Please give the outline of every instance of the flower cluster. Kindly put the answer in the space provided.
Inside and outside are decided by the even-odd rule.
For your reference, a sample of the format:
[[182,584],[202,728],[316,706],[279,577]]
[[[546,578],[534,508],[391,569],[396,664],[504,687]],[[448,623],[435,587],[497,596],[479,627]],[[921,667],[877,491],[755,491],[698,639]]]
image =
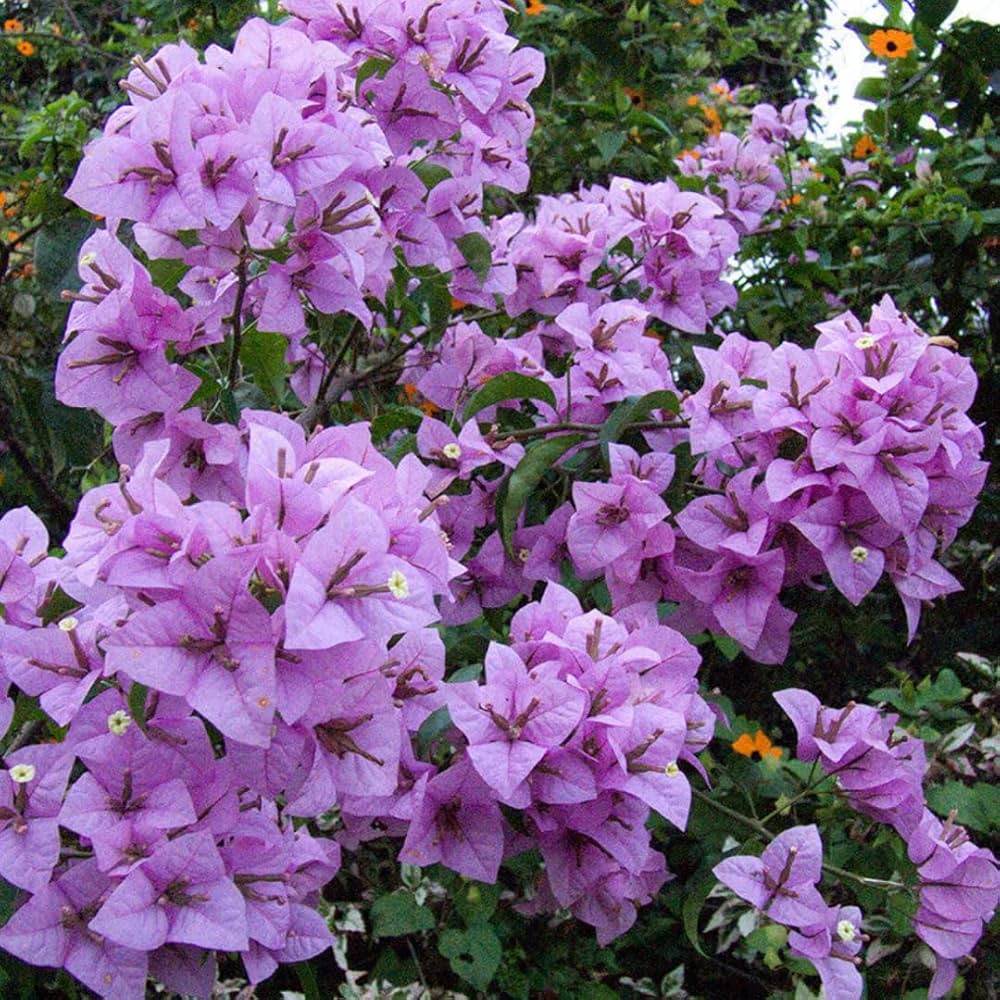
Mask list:
[[749,129],[743,137],[727,130],[710,134],[703,143],[685,152],[676,160],[682,175],[700,177],[710,182],[709,194],[723,210],[725,219],[741,234],[756,232],[788,184],[779,165],[780,159],[791,143],[802,138],[808,126],[806,114],[809,102],[800,98],[780,109],[766,103],[754,105]]
[[[492,645],[485,659],[485,683],[465,682],[448,685],[447,699],[451,717],[461,736],[458,758],[426,785],[434,813],[434,828],[422,814],[411,826],[401,857],[420,864],[439,859],[471,877],[494,880],[503,842],[497,802],[521,810],[525,837],[536,843],[546,864],[534,898],[525,908],[527,913],[564,907],[597,928],[599,942],[607,943],[634,923],[637,904],[652,897],[668,876],[663,857],[651,847],[646,821],[651,809],[684,830],[692,793],[680,766],[683,761],[701,770],[696,754],[710,742],[714,729],[714,714],[697,693],[698,654],[685,639],[650,616],[616,620],[595,611],[584,614],[578,600],[560,585],[549,583],[541,600],[519,609],[511,623],[511,647]],[[476,854],[468,856],[471,834],[456,817],[471,809],[477,797],[493,804],[495,834],[483,836],[486,805],[481,801]],[[451,808],[451,827],[443,811]]]
[[[167,46],[148,63],[140,60],[123,83],[131,102],[109,118],[104,134],[90,145],[67,195],[82,207],[107,216],[109,229],[84,247],[80,262],[83,285],[67,328],[73,339],[59,362],[59,397],[71,405],[92,406],[112,422],[178,411],[199,383],[166,353],[183,355],[233,336],[249,323],[289,338],[289,359],[305,366],[294,387],[306,398],[315,391],[319,359],[302,343],[310,332],[306,310],[323,316],[347,312],[368,328],[392,281],[398,251],[410,266],[434,265],[452,273],[453,286],[465,301],[486,301],[503,288],[504,271],[480,282],[461,253],[462,237],[486,237],[482,214],[484,185],[520,192],[528,183],[524,148],[535,118],[525,98],[542,78],[542,57],[532,49],[514,50],[500,2],[379,4],[364,14],[304,1],[286,5],[295,18],[278,27],[253,19],[240,31],[232,53],[212,46],[203,64],[187,44]],[[151,284],[147,271],[113,235],[122,220],[133,221],[136,240],[150,260],[179,260],[187,309]]]
[[[103,998],[137,1000],[149,974],[184,995],[211,995],[218,951],[238,953],[253,984],[331,944],[317,904],[345,851],[387,834],[402,841],[400,859],[493,883],[505,858],[535,847],[544,861],[524,913],[568,909],[610,942],[671,876],[646,824],[653,811],[682,831],[716,716],[698,692],[698,654],[681,632],[725,633],[762,663],[783,660],[794,615],[779,598],[824,576],[855,605],[888,574],[915,630],[922,603],[958,587],[937,558],[970,514],[985,475],[981,433],[967,415],[976,384],[971,366],[882,301],[865,324],[848,313],[821,325],[815,348],[752,343],[736,332],[694,350],[701,386],[662,347],[683,334],[703,334],[737,295],[724,276],[742,235],[761,229],[787,182],[775,163],[805,129],[805,103],[754,109],[747,137],[713,132],[679,167],[706,184],[625,180],[540,200],[535,216],[489,215],[490,188],[522,193],[542,56],[507,35],[504,0],[404,0],[400,3],[285,0],[285,24],[250,20],[230,50],[169,45],[122,81],[129,98],[89,147],[68,196],[109,223],[84,243],[55,385],[63,403],[93,409],[110,423],[120,478],[85,493],[57,558],[41,520],[23,508],[0,517],[0,731],[14,716],[8,689],[37,700],[61,738],[11,750],[0,773],[0,875],[23,892],[0,945],[28,962],[65,969]],[[934,990],[944,989],[997,900],[994,858],[923,806],[924,747],[872,710],[830,711],[805,692],[785,692],[806,758],[837,774],[853,808],[905,835],[921,880],[917,932],[939,956]],[[861,913],[827,906],[818,892],[822,850],[815,826],[780,833],[759,859],[731,858],[716,869],[721,880],[788,928],[790,948],[816,965],[832,1000],[857,1000]],[[277,334],[301,402],[362,404],[352,380],[335,399],[328,390],[377,354],[390,359],[377,373],[425,403],[385,434],[360,423],[323,428],[311,405],[298,418],[250,407],[240,368],[254,335]],[[481,680],[448,678],[439,624],[460,624],[510,606],[509,643],[490,643]],[[439,293],[482,308],[447,324]],[[590,609],[563,581],[587,596],[606,586],[614,616]],[[781,753],[747,735],[738,752]],[[333,327],[350,328],[329,357]]]
[[516,288],[503,298],[508,312],[514,317],[529,309],[542,315],[555,315],[571,304],[601,307],[623,283],[633,281],[647,311],[672,327],[688,333],[703,333],[710,319],[736,301],[735,290],[721,275],[738,246],[738,231],[724,218],[722,208],[707,196],[682,190],[672,179],[649,185],[614,177],[607,188],[596,186],[573,195],[540,198],[534,220],[527,223],[519,216],[498,219],[491,230],[495,261],[508,263],[516,274]]
[[[656,407],[641,432],[649,451],[641,455],[626,445],[611,444],[603,481],[573,483],[571,501],[557,508],[543,525],[525,525],[513,533],[517,562],[505,555],[498,536],[489,533],[456,586],[460,608],[449,620],[469,620],[483,607],[500,606],[541,579],[558,580],[566,556],[583,578],[604,574],[616,608],[665,600],[676,602],[678,628],[726,633],[762,663],[783,659],[794,614],[778,601],[783,590],[828,574],[837,590],[857,605],[887,573],[904,603],[912,638],[924,602],[957,589],[958,583],[936,558],[969,517],[986,475],[980,429],[966,416],[976,388],[971,364],[916,328],[886,297],[864,325],[849,312],[821,325],[815,349],[787,343],[775,349],[730,333],[719,348],[694,347],[704,383],[682,400],[678,419]],[[600,428],[627,397],[678,390],[656,339],[646,336],[649,313],[637,300],[623,299],[593,308],[577,302],[518,339],[493,341],[470,323],[453,326],[435,350],[412,350],[405,376],[435,405],[457,412],[473,388],[506,371],[530,376],[549,386],[557,405],[537,401],[537,427],[559,433]],[[477,528],[488,529],[491,500],[504,480],[476,474],[496,462],[513,467],[524,457],[523,432],[481,431],[482,421],[498,419],[499,410],[490,407],[466,422],[457,435],[442,422],[428,417],[416,439],[423,457],[442,468],[442,489],[457,477],[474,480],[475,489],[457,497],[443,520],[460,557],[468,552]],[[694,470],[704,494],[671,513],[662,498],[675,476],[675,449],[683,442],[700,458]]]
[[822,844],[817,827],[811,825],[789,828],[775,837],[759,858],[747,855],[727,858],[712,870],[720,882],[764,912],[771,920],[791,928],[788,943],[792,954],[808,959],[820,975],[827,1000],[860,1000],[864,984],[857,967],[861,963],[857,956],[863,941],[861,912],[855,906],[829,907],[816,888],[822,874]]
[[[315,906],[317,892],[338,869],[338,845],[293,828],[290,818],[394,793],[408,771],[409,737],[439,702],[433,696],[443,671],[443,647],[428,625],[437,619],[435,601],[455,572],[424,490],[429,477],[414,457],[395,466],[374,451],[364,425],[325,429],[309,437],[288,417],[244,410],[233,471],[243,485],[238,502],[182,501],[160,472],[169,457],[169,440],[151,441],[121,481],[86,493],[66,540],[63,559],[48,558],[45,530],[29,512],[13,511],[0,524],[6,560],[3,663],[7,677],[68,731],[60,744],[26,747],[8,756],[0,794],[0,875],[33,895],[3,929],[0,944],[31,962],[63,966],[103,997],[140,997],[147,970],[180,992],[209,995],[214,978],[213,950],[238,951],[253,982],[269,976],[279,962],[300,960],[328,947],[331,937]],[[52,610],[57,588],[79,606],[69,615]]]
[[964,828],[954,823],[954,815],[942,822],[925,806],[922,783],[927,766],[923,741],[894,729],[898,716],[883,716],[876,708],[851,703],[841,710],[823,707],[815,696],[804,690],[790,689],[776,693],[775,698],[793,721],[798,737],[798,757],[805,761],[818,761],[826,774],[834,776],[852,809],[892,827],[906,841],[910,860],[917,866],[920,907],[913,922],[916,934],[934,951],[937,962],[929,997],[945,996],[956,976],[956,960],[970,954],[1000,902],[1000,869],[991,851],[972,845]]

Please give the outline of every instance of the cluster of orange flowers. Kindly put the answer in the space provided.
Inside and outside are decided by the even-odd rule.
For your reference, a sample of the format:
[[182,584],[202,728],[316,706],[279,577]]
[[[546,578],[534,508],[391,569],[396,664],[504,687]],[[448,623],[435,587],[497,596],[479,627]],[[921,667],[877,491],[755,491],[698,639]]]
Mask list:
[[[25,29],[23,22],[15,18],[9,18],[4,21],[3,26],[4,33],[9,34],[22,34]],[[36,48],[31,42],[26,39],[22,38],[16,43],[15,47],[19,54],[25,57],[29,57],[35,54]]]

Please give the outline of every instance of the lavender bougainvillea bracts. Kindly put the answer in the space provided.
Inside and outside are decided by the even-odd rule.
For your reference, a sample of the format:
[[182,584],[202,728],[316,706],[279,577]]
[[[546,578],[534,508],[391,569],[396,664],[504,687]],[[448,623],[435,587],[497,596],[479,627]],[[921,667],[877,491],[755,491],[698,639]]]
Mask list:
[[[714,135],[656,184],[621,178],[538,200],[534,216],[497,213],[497,192],[525,192],[532,92],[545,74],[541,53],[516,45],[502,0],[410,0],[352,5],[284,0],[285,22],[249,21],[228,49],[169,45],[121,82],[128,98],[89,146],[67,196],[108,222],[84,242],[54,385],[63,403],[93,409],[110,423],[118,478],[85,492],[57,557],[41,520],[23,508],[0,517],[0,729],[9,726],[16,698],[37,698],[56,738],[7,752],[0,776],[0,875],[20,891],[0,946],[32,964],[65,969],[102,998],[139,1000],[149,975],[184,995],[211,996],[219,953],[236,953],[251,984],[326,950],[333,938],[318,904],[345,851],[382,836],[397,838],[400,860],[492,883],[512,855],[537,849],[534,879],[513,905],[526,915],[568,910],[608,944],[673,877],[659,847],[662,828],[685,830],[719,717],[699,688],[695,633],[727,635],[757,662],[782,662],[795,616],[782,598],[793,587],[832,586],[855,605],[885,579],[902,598],[912,638],[923,604],[959,586],[938,558],[970,515],[985,477],[981,432],[967,415],[977,385],[971,364],[881,300],[865,322],[848,312],[822,322],[814,347],[761,344],[711,326],[737,296],[725,275],[742,236],[760,230],[790,183],[778,163],[806,128],[805,102],[755,108],[746,135]],[[779,694],[799,733],[799,756],[836,776],[850,807],[904,836],[919,880],[915,932],[938,957],[931,995],[943,995],[998,902],[995,858],[924,806],[925,749],[872,707],[825,708],[806,691]],[[731,856],[714,869],[723,884],[790,930],[788,948],[814,965],[831,1000],[858,1000],[862,914],[821,896],[822,843],[814,825],[780,831],[760,857]],[[442,630],[507,608],[482,654],[483,677],[453,678]],[[291,390],[278,392],[252,358],[275,344]],[[696,333],[693,382],[671,358],[670,346]],[[400,386],[409,406],[364,408]]]

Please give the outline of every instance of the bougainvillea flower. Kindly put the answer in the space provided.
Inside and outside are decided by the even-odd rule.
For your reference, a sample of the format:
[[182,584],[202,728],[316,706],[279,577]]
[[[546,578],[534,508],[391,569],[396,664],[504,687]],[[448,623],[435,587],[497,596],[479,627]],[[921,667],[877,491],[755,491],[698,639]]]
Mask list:
[[242,895],[229,878],[212,836],[205,830],[181,836],[161,847],[141,867],[134,870],[113,890],[89,924],[91,930],[117,943],[144,951],[151,951],[169,942],[197,945],[201,947],[226,951],[244,951],[248,945],[246,911]]
[[727,859],[715,866],[713,872],[720,881],[738,895],[763,911],[775,921],[794,927],[805,928],[824,921],[827,907],[816,887],[822,873],[822,845],[816,825],[792,827],[782,832],[766,847],[761,857],[741,856]]
[[147,972],[147,956],[144,952],[102,937],[89,929],[88,925],[100,906],[102,899],[113,887],[113,882],[99,871],[95,861],[91,859],[72,864],[59,878],[43,887],[16,911],[0,931],[0,947],[32,964],[65,969],[105,1000],[141,1000],[145,995]]

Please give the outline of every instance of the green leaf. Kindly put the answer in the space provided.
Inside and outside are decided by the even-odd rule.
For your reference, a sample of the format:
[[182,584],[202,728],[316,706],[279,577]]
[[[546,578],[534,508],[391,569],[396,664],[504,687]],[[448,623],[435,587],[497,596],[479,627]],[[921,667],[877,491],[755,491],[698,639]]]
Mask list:
[[322,1000],[322,995],[319,986],[315,971],[309,962],[300,962],[294,964],[294,968],[305,996],[305,1000]]
[[146,707],[148,687],[138,682],[133,682],[129,690],[127,701],[130,713],[136,724],[144,734],[147,730]]
[[510,553],[512,535],[519,515],[535,487],[563,454],[586,438],[581,434],[568,434],[547,439],[531,445],[507,481],[506,489],[497,495],[496,510],[501,539],[506,550]]
[[500,886],[473,881],[468,881],[459,887],[457,891],[450,894],[454,902],[456,911],[465,923],[470,924],[488,921],[496,908],[501,892]]
[[622,147],[627,135],[623,132],[603,132],[594,137],[594,143],[600,153],[603,164],[607,165],[612,160]]
[[928,805],[941,816],[947,816],[953,809],[957,811],[957,819],[960,824],[982,833],[987,833],[1000,828],[1000,787],[980,783],[969,787],[957,781],[950,781],[943,785],[928,788],[926,794]]
[[375,900],[370,911],[373,933],[377,937],[395,937],[432,929],[435,925],[434,915],[429,909],[417,903],[415,898],[408,890],[400,889]]
[[686,888],[684,902],[682,908],[682,917],[685,934],[692,945],[700,955],[705,955],[701,945],[698,924],[701,913],[708,896],[716,884],[716,880],[713,874],[707,872],[700,877],[695,879],[691,885]]
[[463,422],[469,421],[475,414],[488,407],[500,402],[516,399],[535,399],[544,401],[554,408],[557,404],[556,398],[551,388],[539,379],[530,377],[517,372],[506,372],[492,378],[473,394],[466,405],[463,414]]
[[443,181],[452,177],[451,172],[444,167],[438,164],[423,161],[410,167],[421,180],[429,191]]
[[245,333],[240,348],[240,358],[244,367],[252,376],[255,384],[263,392],[270,402],[280,404],[283,399],[288,368],[285,357],[288,347],[287,339],[280,333],[264,331],[254,328]]
[[854,95],[856,99],[865,101],[877,104],[886,96],[886,80],[881,77],[869,77],[861,80],[857,86]]
[[36,236],[34,247],[34,261],[38,286],[50,300],[61,301],[61,291],[66,290],[77,290],[82,286],[77,270],[77,257],[80,246],[96,227],[90,220],[78,218],[67,218],[43,227]]
[[19,890],[5,880],[0,879],[0,926],[4,925],[13,913],[15,903],[19,894]]
[[372,439],[376,444],[386,439],[396,430],[403,428],[414,430],[420,426],[423,418],[423,413],[415,407],[401,406],[390,406],[372,420],[371,427]]
[[502,956],[502,946],[498,937],[488,925],[478,922],[463,930],[448,928],[440,934],[438,945],[439,953],[448,960],[452,970],[479,990],[485,990],[498,969]]
[[172,293],[189,269],[182,260],[161,258],[150,261],[147,268],[154,284],[165,293]]
[[603,451],[606,458],[608,444],[617,441],[629,425],[643,420],[654,410],[661,409],[675,414],[679,412],[679,402],[675,394],[666,390],[657,390],[640,397],[629,397],[618,404],[604,423],[598,437]]
[[478,233],[467,233],[457,239],[456,243],[467,265],[482,285],[492,268],[492,248],[487,239]]
[[386,58],[376,57],[370,57],[362,63],[355,73],[356,89],[356,94],[360,94],[360,88],[363,82],[372,76],[378,76],[380,79],[384,77],[393,64],[392,60]]
[[735,660],[740,654],[741,650],[739,644],[729,636],[712,633],[712,639],[714,644],[727,660],[731,662]]
[[916,0],[916,18],[924,24],[933,29],[937,29],[942,24],[958,5],[958,0]]

